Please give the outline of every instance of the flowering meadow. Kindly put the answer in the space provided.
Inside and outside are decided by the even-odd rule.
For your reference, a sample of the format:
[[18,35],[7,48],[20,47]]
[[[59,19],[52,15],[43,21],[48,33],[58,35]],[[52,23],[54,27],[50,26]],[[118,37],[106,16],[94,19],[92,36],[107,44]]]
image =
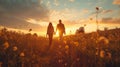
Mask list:
[[64,36],[63,40],[61,41],[60,42],[59,38],[54,38],[53,41],[52,45],[49,47],[48,48],[49,44],[48,38],[43,37],[36,34],[29,34],[31,33],[25,34],[21,32],[9,31],[6,29],[1,29],[0,32],[0,67],[120,67],[120,30],[118,27],[117,29],[113,29],[104,31],[101,31],[83,34],[84,33],[73,35]]

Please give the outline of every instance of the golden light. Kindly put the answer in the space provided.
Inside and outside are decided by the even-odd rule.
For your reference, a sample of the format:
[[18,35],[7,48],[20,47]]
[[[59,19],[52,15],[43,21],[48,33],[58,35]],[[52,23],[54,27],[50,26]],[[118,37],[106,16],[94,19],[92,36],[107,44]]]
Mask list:
[[56,33],[56,36],[59,36],[59,29]]
[[57,30],[54,35],[54,37],[58,37],[59,35],[59,31]]

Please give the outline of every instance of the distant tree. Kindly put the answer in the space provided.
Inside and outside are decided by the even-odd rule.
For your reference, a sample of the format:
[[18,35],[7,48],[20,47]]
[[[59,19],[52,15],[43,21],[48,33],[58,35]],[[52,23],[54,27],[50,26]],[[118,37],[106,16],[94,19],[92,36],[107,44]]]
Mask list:
[[76,30],[76,34],[85,33],[84,28],[85,27],[80,27],[80,28]]
[[1,31],[4,32],[8,31],[6,30],[8,29],[4,27]]
[[29,32],[33,31],[31,30],[33,29],[29,29]]
[[38,36],[37,33],[34,33],[33,36],[37,37]]
[[96,15],[96,19],[97,31],[99,31],[98,19],[98,14],[100,9],[98,8],[100,7],[96,7],[96,12],[97,10]]
[[106,27],[105,26],[104,31],[107,31],[109,29]]
[[96,10],[99,10],[99,7],[96,7]]

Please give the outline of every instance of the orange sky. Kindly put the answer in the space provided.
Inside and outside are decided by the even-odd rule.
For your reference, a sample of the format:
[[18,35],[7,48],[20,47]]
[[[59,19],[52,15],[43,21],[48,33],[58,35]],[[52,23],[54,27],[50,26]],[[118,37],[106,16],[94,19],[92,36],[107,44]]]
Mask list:
[[[32,33],[37,33],[40,35],[45,36],[46,34],[47,27],[50,21],[51,22],[52,22],[55,29],[58,22],[58,21],[60,18],[65,25],[66,29],[66,35],[73,34],[75,33],[76,29],[78,29],[80,27],[85,25],[86,23],[85,32],[89,33],[88,32],[96,31],[96,14],[97,12],[96,7],[98,7],[99,8],[98,13],[98,17],[99,29],[103,30],[105,28],[103,27],[108,27],[108,29],[116,28],[116,27],[120,28],[120,0],[10,0],[12,1],[6,0],[0,0],[0,26],[8,27],[9,29],[16,30],[16,29],[24,32],[28,32],[29,29],[31,29],[33,30]],[[70,32],[71,30],[71,34]]]

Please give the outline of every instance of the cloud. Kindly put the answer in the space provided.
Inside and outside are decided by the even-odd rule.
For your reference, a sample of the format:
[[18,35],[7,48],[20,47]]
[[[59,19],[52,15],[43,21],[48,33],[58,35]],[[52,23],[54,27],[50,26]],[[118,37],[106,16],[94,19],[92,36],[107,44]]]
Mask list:
[[114,0],[113,3],[113,4],[120,5],[120,0]]
[[84,9],[80,11],[75,9],[64,8],[66,9],[58,10],[51,10],[50,13],[50,20],[53,21],[60,19],[74,21],[72,20],[77,20],[81,18],[81,16],[85,16],[89,11],[90,10]]
[[41,26],[40,25],[27,22],[26,21],[26,20],[20,18],[14,17],[10,16],[12,17],[7,16],[9,17],[1,17],[0,15],[0,25],[7,27],[12,28],[20,29],[27,30],[30,28],[31,28],[35,31],[37,31],[43,27]]
[[60,19],[68,20],[72,20],[77,17],[78,13],[77,15],[78,12],[76,10],[72,9],[71,9],[65,8],[67,9],[59,10],[51,10],[50,12],[51,16],[50,14],[50,19],[53,21]]
[[48,7],[52,6],[51,5],[51,2],[49,0],[46,5]]
[[[106,10],[101,7],[99,11],[98,12],[100,14],[106,14],[115,12],[115,10],[111,10],[111,9]],[[93,12],[92,11],[91,15],[96,15],[97,14],[97,11]]]
[[70,2],[74,2],[76,0],[69,0]]
[[60,5],[59,4],[58,0],[54,0],[54,5],[56,6]]
[[[26,21],[27,18],[30,18],[38,20],[48,20],[49,18],[49,11],[46,7],[45,5],[41,4],[40,3],[41,0],[0,0],[0,24],[6,26],[17,28],[27,28],[27,24],[28,25],[34,28],[39,27],[37,24],[33,24]],[[21,27],[18,26],[21,25]]]
[[57,24],[59,19],[61,19],[63,23],[64,23],[68,30],[69,27],[69,30],[72,26],[74,30],[75,29],[76,29],[82,26],[85,26],[83,25],[89,23],[89,19],[86,19],[86,17],[84,18],[81,16],[87,15],[89,12],[90,11],[86,9],[82,9],[80,12],[79,10],[66,8],[67,9],[59,10],[60,11],[56,10],[51,10],[50,13],[51,14],[50,17],[50,21],[53,22],[54,22],[55,26]]
[[110,17],[106,18],[102,18],[102,21],[100,22],[105,23],[107,24],[108,23],[116,24],[120,24],[120,18],[115,18]]
[[114,11],[112,10],[103,10],[102,12],[103,14],[112,13]]
[[80,12],[84,13],[84,14],[89,12],[89,10],[88,9],[84,9]]
[[[99,8],[98,13],[102,13],[104,11],[103,7],[100,7],[96,6]],[[90,13],[92,14],[96,14],[97,13],[97,9],[96,11]]]

